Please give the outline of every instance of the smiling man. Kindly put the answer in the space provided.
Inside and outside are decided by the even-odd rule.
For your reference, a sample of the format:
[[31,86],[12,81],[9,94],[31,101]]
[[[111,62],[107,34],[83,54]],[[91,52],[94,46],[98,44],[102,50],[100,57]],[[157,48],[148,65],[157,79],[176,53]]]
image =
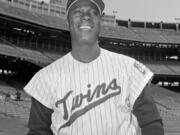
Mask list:
[[100,33],[102,13],[104,9],[104,4],[102,0],[69,0],[67,4],[67,18],[71,37],[72,51],[38,72],[24,88],[27,93],[32,96],[32,102],[30,116],[28,125],[29,129],[28,135],[109,135],[163,135],[164,133],[162,121],[150,93],[151,87],[148,85],[153,76],[153,74],[146,66],[132,58],[124,55],[111,52],[100,47],[98,43],[98,37]]

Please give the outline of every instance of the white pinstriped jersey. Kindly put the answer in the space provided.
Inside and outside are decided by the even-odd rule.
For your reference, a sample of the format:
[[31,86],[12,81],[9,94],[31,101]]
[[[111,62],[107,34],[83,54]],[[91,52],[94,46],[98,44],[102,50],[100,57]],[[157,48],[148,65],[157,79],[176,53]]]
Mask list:
[[153,73],[141,63],[127,56],[111,52],[101,48],[101,52],[98,58],[89,63],[83,63],[76,60],[72,57],[71,53],[69,53],[38,72],[25,87],[25,91],[47,107],[54,110],[51,120],[52,120],[51,129],[55,135],[137,135],[138,124],[136,118],[132,113],[132,109],[135,101],[142,91],[145,86],[152,77]]

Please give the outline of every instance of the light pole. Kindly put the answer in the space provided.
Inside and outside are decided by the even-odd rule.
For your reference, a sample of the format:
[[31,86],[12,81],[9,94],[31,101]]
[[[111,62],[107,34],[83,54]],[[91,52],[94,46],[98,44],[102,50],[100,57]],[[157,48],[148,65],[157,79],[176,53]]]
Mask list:
[[174,19],[176,23],[176,30],[177,32],[180,28],[180,18],[176,18]]

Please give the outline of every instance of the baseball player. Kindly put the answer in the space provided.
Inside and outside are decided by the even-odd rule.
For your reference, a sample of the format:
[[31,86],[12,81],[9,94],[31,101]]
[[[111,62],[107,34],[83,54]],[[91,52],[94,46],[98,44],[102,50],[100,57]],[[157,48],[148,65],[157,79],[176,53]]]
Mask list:
[[150,94],[150,86],[148,85],[153,76],[153,74],[146,66],[132,58],[121,54],[114,53],[99,47],[98,40],[99,33],[100,33],[102,13],[105,7],[102,0],[68,0],[67,7],[67,18],[71,37],[72,51],[36,73],[29,83],[24,88],[27,93],[32,96],[32,102],[29,121],[28,125],[29,129],[28,135],[109,135],[163,135],[164,133],[162,122],[156,107]]

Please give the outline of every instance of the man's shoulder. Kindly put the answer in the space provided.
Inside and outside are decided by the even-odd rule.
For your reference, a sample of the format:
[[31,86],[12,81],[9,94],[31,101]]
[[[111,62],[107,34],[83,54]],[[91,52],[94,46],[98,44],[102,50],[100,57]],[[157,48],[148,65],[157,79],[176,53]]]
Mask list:
[[102,49],[105,55],[114,59],[121,60],[130,61],[134,62],[135,60],[135,59],[129,56],[124,54],[111,51],[106,49]]
[[64,63],[65,60],[66,62],[68,58],[68,54],[65,54],[65,55],[57,59],[48,65],[42,68],[39,72],[41,74],[45,73],[45,74],[49,72],[58,72],[61,68]]

